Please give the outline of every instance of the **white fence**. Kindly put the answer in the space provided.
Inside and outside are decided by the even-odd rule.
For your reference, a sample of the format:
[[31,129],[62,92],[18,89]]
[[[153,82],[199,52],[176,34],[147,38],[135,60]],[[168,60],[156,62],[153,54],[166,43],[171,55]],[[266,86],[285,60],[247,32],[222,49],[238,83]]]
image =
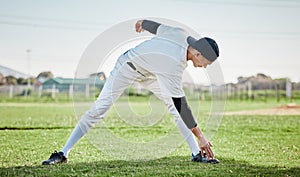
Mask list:
[[[100,92],[101,88],[97,87],[94,85],[86,84],[62,86],[53,84],[46,87],[40,86],[16,85],[4,85],[0,86],[0,97],[3,98],[26,97],[26,96],[43,97],[49,97],[54,98],[58,97],[71,98],[75,95],[80,98],[93,98],[97,97]],[[250,82],[246,84],[240,85],[227,85],[226,91],[228,92],[224,95],[229,99],[234,99],[238,98],[243,99],[255,99],[260,96],[262,90],[254,90]],[[295,89],[290,82],[287,81],[286,88],[282,89],[278,88],[274,89],[265,90],[264,97],[272,97],[277,98],[281,97],[290,98],[295,98],[299,100],[300,92]],[[197,99],[206,100],[207,97],[211,96],[208,87],[203,87],[195,88],[191,86],[185,85],[185,91],[187,95],[197,97]],[[135,94],[148,93],[138,86],[134,85],[135,89],[133,91]],[[126,92],[130,95],[130,88]]]
[[60,89],[62,88],[54,84],[53,85],[49,87],[43,88],[43,86],[37,86],[17,85],[6,85],[0,86],[0,96],[3,97],[9,98],[20,97],[32,96],[39,97],[43,97],[43,96],[55,98],[59,95],[71,98],[75,92],[79,94],[84,96],[86,98],[90,98],[94,93],[94,95],[99,93],[101,88],[97,88],[88,84],[87,84],[83,86],[71,85],[66,88]]

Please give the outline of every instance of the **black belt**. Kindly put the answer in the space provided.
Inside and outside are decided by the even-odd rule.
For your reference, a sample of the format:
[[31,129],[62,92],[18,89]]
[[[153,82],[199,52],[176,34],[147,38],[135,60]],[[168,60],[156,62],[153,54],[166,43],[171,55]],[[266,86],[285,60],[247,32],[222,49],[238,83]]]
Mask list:
[[137,70],[133,63],[131,62],[127,62],[128,65],[135,71],[136,71],[143,76],[146,77],[144,74]]

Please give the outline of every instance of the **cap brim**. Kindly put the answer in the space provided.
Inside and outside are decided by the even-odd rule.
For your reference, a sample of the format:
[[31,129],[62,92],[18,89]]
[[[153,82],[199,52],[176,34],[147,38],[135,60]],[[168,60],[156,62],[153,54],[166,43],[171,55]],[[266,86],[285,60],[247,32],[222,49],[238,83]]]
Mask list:
[[197,40],[194,38],[190,36],[188,36],[187,41],[187,42],[190,46],[194,48],[195,44]]

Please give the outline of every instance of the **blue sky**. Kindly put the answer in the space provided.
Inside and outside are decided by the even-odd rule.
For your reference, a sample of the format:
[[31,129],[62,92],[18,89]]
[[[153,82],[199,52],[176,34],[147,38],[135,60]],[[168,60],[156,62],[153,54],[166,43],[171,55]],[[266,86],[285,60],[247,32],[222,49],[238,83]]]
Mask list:
[[297,82],[300,81],[300,64],[298,51],[300,51],[300,2],[295,0],[254,0],[250,2],[235,0],[222,1],[218,0],[162,0],[141,1],[133,0],[123,1],[112,0],[108,1],[90,0],[0,0],[0,64],[23,72],[28,73],[28,67],[27,50],[30,49],[30,73],[35,76],[41,72],[51,70],[55,76],[73,77],[79,60],[84,50],[100,33],[114,25],[127,20],[135,18],[157,17],[166,18],[180,22],[196,30],[200,35],[212,37],[219,43],[221,55],[218,59],[223,71],[225,82],[236,82],[237,76],[249,76],[259,73],[264,73],[274,78],[283,77],[288,77]]

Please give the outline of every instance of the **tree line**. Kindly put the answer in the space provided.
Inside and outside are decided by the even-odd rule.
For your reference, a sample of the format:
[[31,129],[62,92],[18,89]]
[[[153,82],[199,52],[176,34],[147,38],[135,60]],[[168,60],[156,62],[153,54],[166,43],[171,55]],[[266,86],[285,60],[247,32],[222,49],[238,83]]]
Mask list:
[[11,75],[5,76],[1,73],[0,74],[0,85],[27,85],[29,81],[31,86],[32,85],[35,84],[38,80],[42,79],[47,80],[45,79],[53,78],[54,75],[53,74],[51,71],[43,71],[45,72],[41,72],[37,77],[21,78],[23,77],[17,78]]

